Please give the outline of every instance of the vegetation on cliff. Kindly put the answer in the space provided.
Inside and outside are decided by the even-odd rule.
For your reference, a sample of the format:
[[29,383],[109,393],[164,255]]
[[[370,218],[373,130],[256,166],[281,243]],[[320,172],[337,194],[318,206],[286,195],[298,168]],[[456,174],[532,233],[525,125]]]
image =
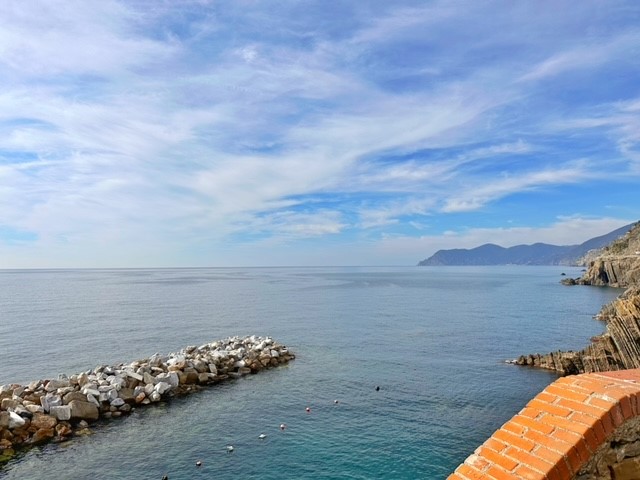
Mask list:
[[555,352],[543,355],[537,354],[521,356],[516,362],[520,365],[529,365],[554,370],[563,374],[571,374],[640,368],[640,222],[637,222],[629,232],[602,249],[599,255],[589,262],[589,267],[580,279],[568,279],[562,282],[568,284],[593,285],[603,285],[628,288],[625,292],[613,302],[603,307],[597,317],[607,322],[605,333],[593,339],[591,344],[579,352]]

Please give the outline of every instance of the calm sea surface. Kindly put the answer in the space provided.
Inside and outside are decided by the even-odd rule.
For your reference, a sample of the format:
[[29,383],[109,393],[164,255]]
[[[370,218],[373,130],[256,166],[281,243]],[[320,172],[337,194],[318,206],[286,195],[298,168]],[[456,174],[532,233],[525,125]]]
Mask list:
[[[96,427],[94,435],[27,451],[0,468],[0,479],[160,479],[165,472],[172,479],[443,479],[496,429],[556,377],[550,373],[503,364],[503,360],[525,353],[581,348],[604,327],[591,316],[621,292],[616,289],[560,286],[561,272],[579,277],[579,269],[563,267],[426,267],[360,268],[151,269],[0,271],[0,384],[55,377],[60,373],[77,373],[100,364],[120,363],[236,335],[269,335],[295,352],[298,358],[287,366],[217,386],[191,396],[136,411],[130,416]],[[225,451],[228,444],[236,446],[233,454]],[[289,426],[283,433],[277,427],[284,422]]]

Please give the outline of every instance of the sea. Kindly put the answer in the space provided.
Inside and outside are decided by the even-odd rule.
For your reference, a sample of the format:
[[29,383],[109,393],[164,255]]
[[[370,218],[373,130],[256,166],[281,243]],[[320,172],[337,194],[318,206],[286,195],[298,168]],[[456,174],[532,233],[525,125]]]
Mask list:
[[129,416],[94,425],[93,434],[22,451],[0,467],[1,479],[162,479],[295,479],[445,479],[471,452],[558,376],[551,372],[504,363],[522,354],[584,348],[592,336],[602,333],[605,325],[592,317],[622,291],[613,288],[561,285],[562,274],[578,278],[581,269],[573,267],[502,266],[498,267],[352,267],[0,270],[0,384],[22,383],[81,372],[102,364],[117,364],[233,336],[268,335],[297,354],[290,364],[211,387],[197,393],[136,410]]

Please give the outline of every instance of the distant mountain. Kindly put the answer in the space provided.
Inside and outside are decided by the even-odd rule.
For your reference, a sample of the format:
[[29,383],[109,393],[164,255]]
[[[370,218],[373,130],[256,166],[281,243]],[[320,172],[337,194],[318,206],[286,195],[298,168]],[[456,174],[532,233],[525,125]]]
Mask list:
[[542,243],[537,243],[530,245],[519,245],[507,248],[492,244],[487,244],[471,249],[462,249],[440,250],[430,257],[419,262],[418,266],[456,265],[505,265],[509,264],[522,265],[577,265],[584,256],[590,251],[602,248],[628,232],[636,224],[630,224],[599,237],[593,238],[579,245],[559,246]]

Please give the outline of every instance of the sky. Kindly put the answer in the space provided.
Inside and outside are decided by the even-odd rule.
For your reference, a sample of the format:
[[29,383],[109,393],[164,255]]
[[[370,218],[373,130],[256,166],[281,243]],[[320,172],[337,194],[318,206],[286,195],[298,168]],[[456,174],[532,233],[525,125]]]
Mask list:
[[0,18],[0,268],[346,265],[413,265],[443,248],[472,248],[488,242],[508,246],[541,242],[563,245],[578,244],[640,219],[640,3],[636,1],[509,1],[173,0],[3,0]]

